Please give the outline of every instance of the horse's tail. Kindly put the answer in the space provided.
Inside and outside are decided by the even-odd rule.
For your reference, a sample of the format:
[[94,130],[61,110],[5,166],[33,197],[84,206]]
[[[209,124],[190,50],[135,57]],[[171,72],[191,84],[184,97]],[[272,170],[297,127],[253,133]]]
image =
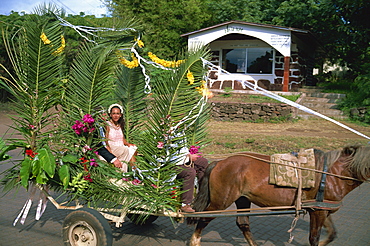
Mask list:
[[[216,165],[219,162],[215,161],[208,165],[208,166],[201,181],[198,194],[196,195],[193,206],[193,209],[198,212],[204,211],[208,206],[210,202],[209,180],[210,175],[213,169]],[[187,224],[193,224],[197,223],[198,219],[199,218],[192,217],[188,217],[187,220]]]

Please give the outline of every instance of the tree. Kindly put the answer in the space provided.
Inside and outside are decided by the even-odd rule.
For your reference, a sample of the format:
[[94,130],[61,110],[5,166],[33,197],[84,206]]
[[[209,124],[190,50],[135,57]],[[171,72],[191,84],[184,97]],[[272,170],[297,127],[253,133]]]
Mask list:
[[157,0],[149,0],[145,1],[133,0],[114,0],[105,2],[114,15],[123,18],[134,18],[140,21],[145,26],[146,34],[143,39],[147,46],[148,50],[156,53],[161,56],[165,55],[174,58],[175,55],[186,46],[186,40],[183,40],[180,36],[181,34],[199,29],[204,26],[203,23],[206,23],[210,16],[205,7],[204,1],[198,0],[181,0],[177,1]]
[[360,67],[361,64],[368,62],[360,57],[365,53],[370,41],[370,20],[368,14],[370,10],[370,2],[363,0],[356,1],[342,0],[337,1],[329,0],[318,1],[310,0],[305,1],[295,0],[283,1],[276,11],[279,15],[273,18],[273,23],[280,25],[305,29],[311,31],[320,41],[323,45],[326,51],[322,58],[327,59],[335,63],[345,64],[356,73],[361,73],[365,72]]

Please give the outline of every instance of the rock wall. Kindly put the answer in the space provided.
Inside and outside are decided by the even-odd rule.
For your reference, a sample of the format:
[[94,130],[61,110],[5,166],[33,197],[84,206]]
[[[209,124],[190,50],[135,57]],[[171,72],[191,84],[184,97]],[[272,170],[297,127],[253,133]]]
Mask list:
[[211,102],[211,116],[214,120],[225,121],[246,121],[269,120],[274,118],[283,117],[293,117],[294,112],[292,107],[286,104],[272,103],[235,103],[215,102]]

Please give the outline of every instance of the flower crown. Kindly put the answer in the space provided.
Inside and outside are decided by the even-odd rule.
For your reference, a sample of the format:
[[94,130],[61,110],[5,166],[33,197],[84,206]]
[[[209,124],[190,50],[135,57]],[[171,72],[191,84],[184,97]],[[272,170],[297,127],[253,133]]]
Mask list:
[[108,114],[110,114],[112,109],[112,108],[117,107],[120,109],[121,113],[123,112],[123,109],[121,105],[117,104],[113,104],[109,106],[108,110]]

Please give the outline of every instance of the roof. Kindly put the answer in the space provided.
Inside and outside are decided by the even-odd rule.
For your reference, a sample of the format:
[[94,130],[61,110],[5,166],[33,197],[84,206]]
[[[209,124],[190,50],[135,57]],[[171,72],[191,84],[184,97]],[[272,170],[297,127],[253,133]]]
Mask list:
[[253,26],[270,28],[274,29],[290,31],[292,32],[298,37],[308,43],[313,44],[313,43],[318,47],[320,51],[324,51],[322,49],[322,45],[316,37],[311,32],[307,30],[289,27],[280,26],[267,24],[248,22],[231,20],[233,21],[231,21],[226,22],[222,23],[212,26],[201,29],[191,32],[180,35],[182,37],[187,37],[191,35],[199,33],[219,27],[228,25],[233,24],[237,24]]
[[221,26],[233,24],[238,24],[254,26],[260,27],[264,27],[276,29],[285,30],[294,32],[298,33],[309,34],[310,32],[306,30],[296,28],[279,26],[275,25],[266,24],[247,22],[242,21],[238,21],[232,20],[234,21],[230,21],[219,24],[209,27],[198,30],[180,35],[183,37],[189,36],[193,34],[199,33],[204,31],[213,29]]

